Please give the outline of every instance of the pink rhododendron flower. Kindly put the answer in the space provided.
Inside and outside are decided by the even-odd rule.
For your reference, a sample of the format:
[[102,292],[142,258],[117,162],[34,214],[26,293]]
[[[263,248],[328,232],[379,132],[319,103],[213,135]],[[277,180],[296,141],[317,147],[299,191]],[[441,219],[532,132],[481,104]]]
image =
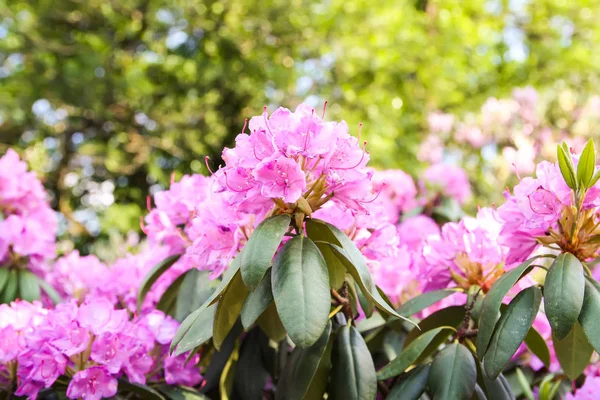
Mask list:
[[387,170],[383,171],[375,171],[373,175],[373,187],[378,195],[377,201],[382,204],[388,220],[393,223],[397,223],[401,214],[410,210],[416,206],[417,188],[411,176],[400,170]]
[[564,397],[565,400],[596,400],[598,397],[598,393],[600,393],[600,377],[590,376],[586,378],[583,386],[576,390],[574,394],[568,393]]
[[98,400],[107,397],[113,397],[117,392],[117,387],[118,383],[116,378],[109,373],[105,367],[98,366],[96,367],[91,367],[85,370],[77,372],[69,384],[67,391],[67,397],[74,399],[81,398],[85,400]]
[[257,165],[255,172],[256,181],[261,184],[261,194],[266,197],[271,198],[280,198],[289,203],[293,203],[299,198],[306,187],[306,182],[304,173],[296,162],[292,159],[281,156],[279,157],[270,157],[263,160]]
[[[549,235],[549,230],[557,230],[557,224],[565,208],[573,205],[571,191],[565,182],[559,169],[558,165],[544,161],[537,165],[535,178],[525,177],[515,186],[512,196],[508,191],[505,195],[508,201],[498,208],[498,214],[503,223],[499,241],[510,249],[506,261],[510,264],[524,261],[539,245],[538,238],[543,238]],[[595,187],[588,191],[583,203],[583,209],[587,209],[597,207],[600,193]]]
[[29,256],[32,263],[38,263],[44,259],[55,257],[55,239],[57,228],[57,220],[56,215],[46,201],[46,194],[42,185],[33,172],[29,172],[26,163],[20,160],[18,154],[10,148],[7,153],[0,158],[0,217],[0,266],[9,255],[9,250],[21,256]]
[[[478,213],[476,218],[466,217],[458,223],[448,223],[443,226],[440,235],[427,237],[423,252],[425,262],[419,276],[426,280],[425,290],[433,290],[447,287],[453,280],[466,288],[473,284],[489,288],[497,276],[495,273],[504,260],[507,250],[498,243],[498,238],[501,226],[494,210],[483,208]],[[491,282],[488,278],[494,278]]]
[[457,166],[443,163],[439,163],[427,168],[422,175],[422,186],[423,186],[434,193],[438,193],[443,196],[451,198],[455,200],[460,204],[464,204],[471,196],[471,187],[467,175],[463,169]]
[[107,291],[112,279],[110,269],[93,255],[85,256],[80,256],[78,250],[73,252],[57,260],[50,270],[46,275],[47,282],[57,289],[61,295],[69,298],[73,297],[81,299],[87,295],[111,297]]

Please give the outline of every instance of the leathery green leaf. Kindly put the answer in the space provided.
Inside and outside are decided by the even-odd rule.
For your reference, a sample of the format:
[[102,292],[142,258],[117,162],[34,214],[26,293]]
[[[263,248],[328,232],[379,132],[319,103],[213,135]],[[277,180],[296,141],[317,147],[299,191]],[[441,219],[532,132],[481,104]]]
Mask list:
[[437,354],[433,361],[429,372],[428,383],[434,399],[470,399],[474,392],[477,378],[477,373],[475,361],[469,350],[464,346],[458,343],[454,343],[445,347],[441,352]]
[[523,290],[511,301],[501,317],[494,332],[488,349],[483,360],[484,369],[488,377],[495,380],[510,360],[526,337],[538,312],[542,297],[541,289],[534,287],[530,287]]
[[329,398],[333,400],[345,400],[349,399],[374,400],[376,396],[377,388],[377,381],[375,369],[372,358],[367,346],[359,332],[349,324],[339,329],[332,355],[332,371]]
[[585,289],[585,278],[582,264],[575,256],[569,253],[564,253],[558,256],[550,268],[546,276],[544,286],[544,308],[553,333],[558,339],[562,339],[570,332],[578,317],[582,308]]
[[403,349],[399,356],[377,372],[377,380],[384,380],[401,374],[417,360],[422,353],[436,336],[442,331],[445,330],[451,331],[451,329],[445,327],[441,327],[425,332]]
[[476,344],[478,358],[482,360],[486,352],[497,322],[500,316],[500,308],[504,298],[510,290],[525,273],[529,270],[530,266],[538,257],[534,257],[527,260],[515,268],[503,274],[494,284],[484,298],[482,303],[480,317],[478,325],[478,332]]
[[253,291],[260,283],[271,264],[273,258],[290,224],[291,219],[290,215],[284,214],[280,214],[266,219],[260,223],[250,237],[240,254],[240,265],[243,281]]
[[324,258],[317,247],[311,239],[301,236],[296,236],[287,242],[277,254],[272,271],[272,281],[273,295],[277,310],[283,324],[290,338],[297,346],[308,347],[315,343],[320,337],[328,322],[328,317],[330,309],[330,292],[329,277]]

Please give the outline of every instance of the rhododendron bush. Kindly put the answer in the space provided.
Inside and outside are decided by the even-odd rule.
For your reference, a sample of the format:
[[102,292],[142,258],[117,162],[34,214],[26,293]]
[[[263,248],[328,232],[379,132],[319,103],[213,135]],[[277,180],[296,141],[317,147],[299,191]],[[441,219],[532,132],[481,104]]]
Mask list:
[[600,248],[600,193],[595,149],[592,140],[577,154],[563,142],[557,149],[557,162],[540,161],[533,176],[520,177],[518,185],[506,190],[504,204],[480,208],[475,216],[465,215],[460,207],[472,196],[467,173],[455,165],[433,164],[416,180],[400,170],[379,171],[369,167],[368,145],[360,139],[360,127],[350,129],[345,122],[326,121],[323,114],[303,104],[294,111],[282,108],[249,119],[231,147],[223,150],[224,166],[205,160],[210,176],[186,175],[148,200],[148,214],[140,221],[147,240],[130,254],[107,265],[94,255],[56,254],[57,218],[48,203],[41,183],[12,149],[0,158],[0,376],[4,398],[243,399],[516,399],[594,399],[599,387],[600,291],[595,264]]

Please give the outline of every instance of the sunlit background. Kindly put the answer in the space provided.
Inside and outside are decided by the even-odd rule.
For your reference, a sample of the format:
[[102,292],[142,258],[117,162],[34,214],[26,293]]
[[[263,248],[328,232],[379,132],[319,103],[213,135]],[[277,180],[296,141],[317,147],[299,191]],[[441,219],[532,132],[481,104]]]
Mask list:
[[173,170],[176,178],[188,173],[207,173],[203,156],[208,155],[214,168],[219,165],[221,151],[241,131],[245,118],[261,113],[265,104],[271,111],[280,105],[292,108],[304,100],[320,111],[327,100],[327,119],[345,119],[355,134],[361,121],[374,167],[401,168],[416,177],[427,164],[445,162],[461,165],[468,171],[475,193],[470,207],[501,201],[500,189],[520,175],[533,174],[534,160],[554,156],[556,141],[566,138],[575,148],[600,130],[600,0],[503,0],[470,1],[426,0],[400,1],[332,0],[328,1],[248,0],[215,1],[153,0],[24,1],[0,0],[0,154],[15,146],[41,176],[53,196],[53,205],[62,213],[62,231],[76,237],[76,246],[85,251],[92,239],[101,238],[96,243],[135,242],[147,195],[167,187]]

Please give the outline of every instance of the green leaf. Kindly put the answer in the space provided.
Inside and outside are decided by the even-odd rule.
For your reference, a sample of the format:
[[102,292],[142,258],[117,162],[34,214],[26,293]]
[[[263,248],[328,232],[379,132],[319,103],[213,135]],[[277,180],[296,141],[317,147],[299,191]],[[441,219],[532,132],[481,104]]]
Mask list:
[[594,186],[600,178],[600,168],[594,175],[591,180],[589,184],[589,186],[590,188]]
[[327,265],[329,275],[330,287],[336,290],[340,289],[344,282],[346,274],[346,269],[344,265],[340,259],[334,254],[332,250],[327,243],[320,242],[315,243],[323,255]]
[[577,321],[571,330],[562,340],[553,335],[553,342],[556,356],[565,374],[572,380],[577,379],[581,374],[589,363],[593,352],[593,348],[588,342],[582,327]]
[[321,335],[327,324],[330,307],[330,291],[329,278],[324,258],[317,247],[311,239],[301,236],[296,236],[284,245],[275,258],[272,277],[273,296],[279,316],[290,338],[297,346],[308,347],[315,343]]
[[[162,311],[166,314],[174,316],[178,297],[180,289],[185,278],[185,274],[182,274],[170,284],[161,297],[156,307],[158,310]],[[187,302],[187,299],[183,300]]]
[[522,389],[525,396],[528,400],[534,400],[534,395],[531,389],[530,384],[527,378],[522,371],[521,368],[516,368],[516,374],[518,382]]
[[54,304],[58,304],[58,303],[62,302],[62,298],[55,288],[43,279],[39,278],[38,279],[38,283],[41,289],[50,299]]
[[130,382],[122,378],[118,380],[118,387],[120,393],[133,393],[146,400],[167,400],[162,394],[150,387],[145,385]]
[[1,294],[1,299],[0,303],[9,303],[17,298],[18,290],[18,285],[19,285],[18,281],[17,270],[15,269],[11,269],[8,277],[7,282],[3,291]]
[[174,263],[178,261],[181,255],[174,255],[167,258],[158,264],[147,274],[142,283],[139,290],[137,300],[137,308],[139,313],[144,300],[148,292],[152,287],[155,282],[159,279],[161,275],[169,269]]
[[302,400],[306,394],[316,373],[329,341],[331,330],[331,324],[329,321],[327,326],[320,338],[311,346],[305,349],[298,347],[295,348],[285,364],[280,381],[278,383],[276,395],[276,400]]
[[475,362],[469,350],[461,344],[454,343],[445,347],[434,359],[431,366],[428,379],[429,386],[434,399],[470,399],[474,392],[477,378],[477,372]]
[[570,188],[577,191],[578,186],[578,182],[576,178],[575,170],[572,159],[570,155],[569,151],[565,143],[563,141],[563,145],[559,145],[557,151],[557,157],[561,173],[565,181]]
[[158,387],[158,390],[166,396],[170,400],[209,400],[209,398],[198,392],[194,389],[186,387],[178,386],[173,386],[163,385]]
[[38,277],[28,270],[19,270],[18,277],[19,294],[19,298],[26,301],[32,302],[32,301],[40,299],[41,293]]
[[489,347],[483,359],[483,363],[486,374],[489,378],[494,379],[501,373],[506,365],[510,360],[526,337],[538,312],[542,298],[542,294],[540,289],[536,287],[529,287],[518,293],[505,310],[500,319],[493,334]]
[[217,306],[215,305],[201,307],[188,316],[179,327],[171,344],[171,351],[176,356],[191,350],[207,342],[212,337],[215,313]]
[[595,170],[596,160],[596,156],[594,144],[593,140],[589,139],[581,153],[578,163],[577,170],[577,178],[580,186],[587,189],[587,188],[591,187],[590,183],[591,183]]
[[549,350],[547,344],[545,340],[536,329],[532,327],[525,338],[525,343],[529,350],[539,358],[544,364],[547,368],[550,366],[551,358]]
[[591,278],[585,280],[585,291],[583,305],[578,319],[589,342],[597,352],[600,352],[600,290],[600,284]]
[[234,390],[240,398],[250,400],[261,400],[265,386],[269,377],[269,373],[264,364],[263,358],[263,354],[260,341],[264,338],[264,342],[268,342],[268,338],[261,333],[257,328],[248,334],[244,339],[240,351],[240,356],[235,368]]
[[478,358],[482,359],[487,349],[497,322],[500,316],[500,309],[503,299],[520,278],[528,272],[532,263],[539,257],[534,257],[527,260],[515,268],[503,274],[493,285],[483,300],[481,308],[476,345]]
[[377,380],[384,380],[401,374],[414,363],[437,335],[444,330],[453,331],[445,327],[441,327],[425,332],[404,348],[401,354],[384,367],[377,372]]
[[272,302],[263,313],[257,320],[257,324],[264,333],[273,341],[278,342],[285,338],[287,333],[281,321],[279,316],[274,302]]
[[[178,329],[172,342],[170,348],[171,353],[177,347],[176,355],[180,354],[193,349],[209,340],[212,336],[214,317],[217,306],[213,307],[215,302],[219,300],[232,280],[238,273],[240,268],[239,257],[236,257],[230,264],[228,268],[223,275],[223,278],[218,287],[202,305],[185,319]],[[184,344],[179,346],[180,343],[185,337]]]
[[210,271],[201,271],[194,268],[185,273],[185,277],[178,292],[177,300],[175,310],[175,317],[178,321],[182,321],[195,310],[207,301],[219,286],[220,282],[214,279],[210,279]]
[[388,400],[418,400],[424,392],[426,387],[430,368],[430,364],[416,367],[407,373],[401,376],[394,385],[386,398]]
[[260,316],[273,301],[272,287],[271,282],[271,274],[266,274],[261,282],[254,291],[249,294],[244,303],[241,312],[241,323],[247,332]]
[[492,379],[488,378],[485,374],[482,374],[483,383],[485,387],[483,388],[487,395],[487,400],[515,400],[515,396],[513,394],[509,383],[502,373],[496,379]]
[[[381,311],[401,319],[405,317],[398,315],[394,309],[386,303],[377,290],[371,276],[364,257],[353,241],[344,233],[336,227],[332,225],[319,220],[311,219],[309,224],[314,231],[316,224],[321,224],[319,227],[321,234],[330,245],[334,253],[340,260],[357,283],[364,295],[370,298]],[[325,228],[329,228],[329,234]]]
[[305,395],[305,399],[322,399],[327,387],[331,366],[331,356],[334,342],[331,335],[327,345],[327,346],[308,389]]
[[441,290],[433,291],[424,293],[417,296],[409,300],[400,306],[397,310],[398,314],[406,317],[411,316],[442,300],[452,294],[457,293],[457,290],[451,289],[443,289]]
[[465,307],[461,306],[452,306],[443,308],[433,313],[423,320],[419,322],[419,328],[415,328],[410,331],[405,342],[405,346],[407,346],[418,337],[428,331],[434,329],[441,327],[458,327],[463,321],[465,314]]
[[1,294],[3,290],[9,279],[10,274],[10,270],[6,267],[0,266],[0,292]]
[[290,224],[291,219],[290,215],[282,214],[265,219],[260,223],[250,237],[240,254],[241,271],[243,280],[246,286],[252,290],[258,286],[272,262],[275,254]]
[[213,328],[213,344],[218,351],[227,335],[235,323],[239,316],[245,300],[248,295],[248,289],[245,285],[239,270],[235,275],[225,291],[217,306]]
[[240,258],[238,253],[238,256],[232,260],[228,268],[223,275],[222,279],[220,283],[217,288],[209,298],[204,304],[206,306],[215,304],[224,294],[227,288],[231,282],[238,273],[240,269]]
[[557,257],[546,275],[544,287],[544,308],[554,335],[559,339],[563,339],[571,330],[578,318],[582,307],[585,289],[585,279],[582,264],[576,257],[569,253],[563,253]]
[[334,345],[332,357],[332,371],[329,398],[333,400],[362,399],[360,400],[375,400],[377,389],[377,381],[375,369],[372,358],[366,344],[358,331],[349,324],[340,328]]

